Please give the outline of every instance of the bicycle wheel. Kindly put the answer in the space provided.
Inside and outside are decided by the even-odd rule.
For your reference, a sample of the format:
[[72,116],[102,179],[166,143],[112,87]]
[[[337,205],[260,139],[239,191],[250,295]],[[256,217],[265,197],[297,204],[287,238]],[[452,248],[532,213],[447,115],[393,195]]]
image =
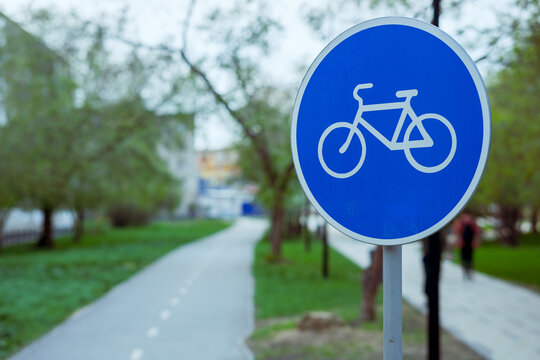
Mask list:
[[[457,145],[457,140],[456,136],[455,131],[451,124],[447,119],[440,115],[436,114],[425,114],[417,118],[420,123],[427,119],[431,119],[439,121],[446,127],[450,134],[451,140],[451,144],[449,152],[445,159],[439,164],[434,166],[425,166],[418,163],[414,158],[411,152],[411,148],[406,147],[404,150],[407,159],[412,166],[416,169],[422,172],[427,173],[434,173],[439,171],[445,168],[452,160],[455,154]],[[405,143],[409,142],[410,136],[416,125],[413,121],[408,127],[404,135],[404,141]]]
[[[338,122],[328,127],[322,134],[318,144],[318,155],[320,163],[324,170],[331,176],[337,178],[347,178],[355,174],[361,167],[365,159],[366,149],[366,144],[363,135],[357,127],[353,127],[351,123],[343,122]],[[353,131],[358,138],[360,142],[361,150],[358,161],[350,171],[342,172],[333,171],[333,170],[329,168],[325,160],[324,161],[323,151],[324,143],[329,134],[333,131],[337,129],[342,129],[345,128]],[[338,156],[342,154],[338,151]],[[350,145],[349,148],[344,151],[350,149]]]

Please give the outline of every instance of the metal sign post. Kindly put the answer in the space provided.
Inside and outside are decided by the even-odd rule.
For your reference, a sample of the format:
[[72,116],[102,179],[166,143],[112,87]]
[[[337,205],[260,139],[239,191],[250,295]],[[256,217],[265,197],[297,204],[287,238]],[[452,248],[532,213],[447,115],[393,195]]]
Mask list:
[[384,360],[389,360],[402,359],[402,245],[396,245],[394,246],[384,246],[383,249],[383,350]]
[[388,17],[370,20],[350,28],[331,41],[320,53],[309,68],[299,88],[293,110],[291,128],[291,147],[295,168],[300,184],[313,206],[330,225],[352,238],[368,243],[383,246],[384,332],[384,359],[393,360],[402,358],[402,317],[401,306],[402,254],[401,245],[426,238],[444,227],[464,208],[478,185],[487,160],[491,133],[491,122],[487,93],[482,79],[472,59],[454,39],[433,25],[414,19],[399,17]]

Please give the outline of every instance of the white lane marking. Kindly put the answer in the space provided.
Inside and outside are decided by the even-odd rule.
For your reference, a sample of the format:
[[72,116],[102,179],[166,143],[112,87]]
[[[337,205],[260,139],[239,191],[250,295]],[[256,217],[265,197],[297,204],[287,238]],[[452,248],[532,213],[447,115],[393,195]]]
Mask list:
[[137,348],[133,350],[130,356],[130,360],[140,360],[142,357],[144,353],[144,352],[141,348]]
[[160,318],[163,320],[167,320],[171,315],[171,312],[168,310],[163,310],[160,314]]
[[182,286],[179,290],[180,295],[184,295],[188,292],[187,288],[183,287]]
[[148,328],[147,335],[149,338],[153,338],[157,336],[159,332],[159,328],[154,326],[149,329]]
[[190,278],[185,280],[185,284],[188,286],[191,286],[193,283],[193,279]]
[[179,302],[179,299],[176,297],[174,297],[170,299],[170,302],[171,306],[177,306]]

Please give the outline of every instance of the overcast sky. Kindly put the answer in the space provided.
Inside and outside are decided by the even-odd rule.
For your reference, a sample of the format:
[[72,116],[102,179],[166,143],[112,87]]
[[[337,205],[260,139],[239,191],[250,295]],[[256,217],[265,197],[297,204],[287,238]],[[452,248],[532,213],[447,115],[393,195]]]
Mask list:
[[[17,22],[25,21],[25,12],[29,3],[34,8],[46,7],[59,9],[63,11],[75,9],[84,17],[93,18],[102,14],[116,15],[129,3],[129,10],[128,14],[130,37],[148,44],[156,44],[167,41],[178,47],[182,23],[186,13],[189,0],[131,0],[127,1],[99,0],[24,0],[0,0],[0,10]],[[314,59],[328,41],[313,33],[303,20],[302,11],[305,0],[273,0],[269,3],[282,20],[284,27],[283,35],[275,42],[278,46],[273,56],[265,61],[265,68],[270,75],[292,86],[300,83],[302,76],[297,70],[298,66],[308,66]],[[441,28],[457,39],[471,55],[473,59],[482,56],[484,49],[474,47],[474,39],[466,34],[461,34],[458,30],[473,27],[482,29],[497,27],[497,14],[507,11],[510,0],[465,0],[460,12],[455,11],[443,12],[440,24]],[[227,147],[234,139],[233,123],[214,117],[198,119],[199,127],[196,134],[196,149],[214,149]],[[355,23],[374,17],[393,15],[414,15],[397,10],[379,9],[375,11],[368,9],[357,18],[346,16],[344,21],[331,27],[328,35],[336,36]],[[197,23],[208,8],[227,1],[207,0],[199,0],[195,9],[193,29],[190,35],[190,50],[195,54],[204,54],[205,46],[197,41]],[[490,70],[489,62],[482,62],[477,65],[485,78]],[[310,4],[324,3],[324,0],[311,0]],[[419,16],[429,19],[429,13]],[[417,2],[429,4],[429,0]]]

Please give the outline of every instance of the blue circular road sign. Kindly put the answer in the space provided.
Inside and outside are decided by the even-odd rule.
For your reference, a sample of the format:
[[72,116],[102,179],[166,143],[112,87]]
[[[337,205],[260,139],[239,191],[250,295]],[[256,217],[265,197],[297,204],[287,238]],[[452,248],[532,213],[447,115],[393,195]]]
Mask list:
[[407,243],[426,237],[446,225],[465,205],[477,187],[487,160],[491,130],[491,123],[487,93],[481,77],[474,63],[459,44],[440,29],[419,20],[397,17],[390,17],[371,20],[350,28],[332,41],[318,56],[310,67],[300,87],[293,110],[291,141],[296,172],[303,188],[312,204],[331,225],[355,239],[379,245],[394,245]]

